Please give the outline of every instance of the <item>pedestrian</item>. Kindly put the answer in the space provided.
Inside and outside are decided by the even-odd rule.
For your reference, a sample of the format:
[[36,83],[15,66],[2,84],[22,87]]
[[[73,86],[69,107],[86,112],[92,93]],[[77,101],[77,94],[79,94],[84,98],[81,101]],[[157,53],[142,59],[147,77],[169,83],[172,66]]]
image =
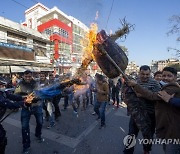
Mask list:
[[[32,105],[27,108],[22,108],[21,112],[21,116],[22,134],[23,152],[25,154],[29,154],[30,152],[30,133],[29,122],[32,114],[33,115],[34,115],[36,119],[36,123],[35,136],[37,140],[39,143],[44,141],[44,140],[41,135],[42,135],[43,116],[42,106],[42,102],[40,101],[35,102],[37,103],[32,103]],[[32,92],[38,88],[38,84],[37,83],[33,78],[32,71],[28,70],[26,70],[23,75],[23,77],[22,81],[20,81],[16,89],[15,88],[15,93],[18,94],[23,95],[23,94],[27,95],[32,93]]]
[[[7,84],[1,76],[0,78],[0,154],[5,154],[5,150],[7,143],[6,131],[4,129],[1,123],[3,122],[4,118],[3,118],[6,112],[6,109],[17,109],[23,107],[21,108],[26,108],[29,102],[30,104],[33,98],[23,98],[23,97],[12,94],[6,91],[5,90],[5,86],[6,88]],[[9,114],[8,114],[4,117],[7,117]],[[10,114],[11,112],[12,112],[11,110]]]
[[154,73],[154,79],[159,82],[162,80],[162,72],[160,71],[158,71]]
[[[45,72],[40,72],[39,75],[39,79],[36,80],[38,85],[38,89],[45,87],[48,85],[48,80],[47,80]],[[47,100],[41,100],[42,102],[43,108],[45,112],[45,118],[48,122],[49,118],[49,114],[47,108]]]
[[[56,122],[57,120],[58,122],[58,118],[62,115],[61,114],[59,106],[59,103],[61,99],[62,95],[60,94],[58,95],[57,95],[52,98],[52,102],[54,106],[55,111],[54,112]],[[55,78],[53,74],[51,72],[49,75],[49,85],[53,85],[54,84],[59,83],[59,81],[55,80]]]
[[[52,102],[53,99],[51,98],[49,99],[43,99],[39,100],[42,101],[43,107],[43,108],[45,111],[46,116],[46,120],[49,121],[49,125],[47,127],[49,130],[50,128],[55,126],[54,113],[54,106]],[[40,79],[38,83],[38,88],[40,88],[47,87],[49,84],[49,82],[47,78],[46,77],[46,73],[44,72],[40,72]]]
[[92,76],[89,74],[87,80],[88,78],[89,90],[88,95],[90,104],[93,105],[94,105],[93,94],[94,81]]
[[[180,152],[180,146],[179,144],[175,144],[173,141],[177,139],[179,140],[180,138],[180,132],[179,134],[180,126],[180,108],[176,105],[180,103],[174,102],[176,104],[171,103],[167,103],[160,98],[159,96],[161,96],[162,92],[153,92],[146,89],[145,89],[137,83],[133,81],[131,81],[127,84],[132,87],[134,87],[133,88],[135,92],[141,94],[141,96],[147,99],[152,100],[156,100],[155,106],[156,124],[156,134],[157,138],[167,141],[172,139],[172,142],[163,145],[163,148],[166,154],[179,154]],[[175,68],[169,67],[165,67],[162,71],[162,80],[164,83],[163,87],[162,87],[161,91],[165,91],[170,95],[174,95],[172,96],[176,98],[176,102],[180,97],[180,85],[176,82],[177,80],[177,71]]]
[[99,128],[100,130],[101,128],[106,126],[105,121],[105,114],[106,106],[108,102],[109,92],[109,87],[107,81],[106,81],[104,76],[100,74],[96,73],[97,84],[96,85],[96,98],[97,100],[94,107],[94,110],[98,116],[97,120],[98,119],[101,119],[101,124]]
[[112,95],[113,105],[115,105],[116,103],[118,109],[119,107],[119,100],[120,102],[119,97],[120,91],[122,84],[120,77],[119,79],[116,80],[118,81],[114,80],[113,81],[112,91]]
[[[127,88],[125,94],[125,102],[127,103],[129,114],[130,114],[129,129],[128,135],[132,135],[136,137],[138,136],[139,131],[141,131],[144,139],[153,139],[153,136],[155,132],[155,116],[154,103],[151,102],[151,100],[145,99],[141,97],[140,96],[140,95],[134,93],[134,92],[131,88]],[[138,85],[139,84],[144,88],[149,90],[155,92],[159,91],[161,87],[157,81],[150,77],[151,72],[150,67],[146,65],[144,65],[140,67],[140,68],[137,80]],[[152,145],[151,143],[149,144],[143,144],[143,146],[144,154],[149,154],[151,150]],[[134,151],[134,147],[128,148],[125,147],[124,152],[124,154],[133,154]]]
[[[77,109],[74,103],[74,85],[73,85],[69,87],[67,87],[63,90],[64,100],[64,110],[66,110],[69,104],[70,105],[71,105],[75,114],[77,114]],[[65,80],[63,82],[72,80],[72,76],[71,73],[67,73],[65,79],[64,77]]]
[[111,102],[112,94],[113,80],[109,78],[108,80],[109,90],[109,94],[108,101]]

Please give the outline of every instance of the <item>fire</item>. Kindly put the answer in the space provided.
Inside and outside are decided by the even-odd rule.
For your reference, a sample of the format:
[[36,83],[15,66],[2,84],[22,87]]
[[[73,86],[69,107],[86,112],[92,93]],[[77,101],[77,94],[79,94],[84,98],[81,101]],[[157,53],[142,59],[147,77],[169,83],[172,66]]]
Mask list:
[[92,55],[93,47],[93,46],[96,41],[96,36],[98,31],[98,27],[96,23],[92,23],[90,26],[90,29],[88,33],[87,31],[87,35],[86,33],[85,39],[82,40],[84,48],[83,50],[84,52],[82,61],[86,60],[84,59],[91,60],[93,59],[93,53]]
[[81,40],[81,44],[84,48],[83,49],[83,54],[81,67],[77,69],[77,72],[75,73],[75,77],[79,77],[83,75],[89,64],[93,61],[94,57],[93,56],[93,52],[92,54],[94,44],[96,41],[96,36],[98,31],[98,27],[96,23],[92,23],[90,26],[90,30],[86,33],[84,38]]

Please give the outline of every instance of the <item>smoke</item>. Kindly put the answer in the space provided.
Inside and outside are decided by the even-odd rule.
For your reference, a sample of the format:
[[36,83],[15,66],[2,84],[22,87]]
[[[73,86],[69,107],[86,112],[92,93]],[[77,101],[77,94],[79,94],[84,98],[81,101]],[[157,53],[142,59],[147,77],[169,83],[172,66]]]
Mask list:
[[99,11],[96,11],[95,21],[97,21],[97,20],[99,16]]
[[92,86],[93,82],[94,82],[92,77],[88,76],[86,76],[86,79],[85,77],[83,83],[84,81],[84,85],[75,85],[74,89],[75,89],[74,97],[76,98],[82,95],[86,94],[86,93],[89,89],[91,84]]
[[82,11],[83,12],[79,15],[79,19],[83,18],[84,20],[84,18],[87,19],[85,22],[86,25],[91,25],[89,24],[98,20],[95,17],[98,10],[98,17],[101,13],[101,11],[103,7],[103,3],[102,0],[78,0],[78,2],[77,3],[81,5],[77,8],[80,9],[78,8],[83,8]]
[[87,87],[85,88],[84,88],[76,90],[75,94],[74,92],[74,97],[76,98],[86,93],[88,89]]

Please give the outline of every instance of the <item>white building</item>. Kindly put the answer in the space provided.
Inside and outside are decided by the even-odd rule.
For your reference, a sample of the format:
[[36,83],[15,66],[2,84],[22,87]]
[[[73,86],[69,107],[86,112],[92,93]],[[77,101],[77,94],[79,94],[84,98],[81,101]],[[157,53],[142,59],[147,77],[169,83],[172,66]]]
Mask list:
[[[22,66],[24,60],[24,66],[28,62],[32,64],[33,66],[33,63],[43,63],[50,64],[50,58],[49,54],[50,48],[51,43],[47,35],[42,34],[37,31],[17,23],[7,19],[3,17],[0,17],[0,57],[1,61],[5,60],[9,60],[9,65],[11,64],[10,62],[18,61],[22,62],[21,63]],[[16,70],[11,70],[14,71],[19,71],[17,67],[16,66]]]
[[53,52],[49,53],[51,54],[51,59],[56,61],[56,65],[59,65],[60,69],[60,70],[67,71],[73,66],[73,67],[77,67],[80,65],[82,58],[83,47],[81,43],[81,41],[84,37],[86,31],[87,32],[88,31],[88,27],[82,23],[82,22],[75,18],[66,14],[62,11],[56,7],[54,7],[50,9],[40,3],[37,3],[37,4],[33,6],[25,11],[25,22],[22,24],[37,30],[42,33],[48,35],[50,40],[53,42],[53,49],[52,47]]

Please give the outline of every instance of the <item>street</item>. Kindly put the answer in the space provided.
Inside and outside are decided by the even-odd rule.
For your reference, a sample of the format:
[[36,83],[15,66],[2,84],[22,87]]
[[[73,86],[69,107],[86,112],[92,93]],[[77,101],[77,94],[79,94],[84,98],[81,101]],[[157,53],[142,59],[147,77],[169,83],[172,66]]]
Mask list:
[[[35,125],[35,119],[32,115],[30,125],[31,137],[31,153],[34,154],[102,154],[122,154],[124,146],[123,143],[123,138],[127,135],[129,118],[126,114],[126,108],[121,106],[119,109],[111,105],[107,105],[106,116],[106,127],[99,130],[100,121],[96,120],[97,116],[91,114],[93,111],[93,106],[89,105],[86,111],[81,111],[81,107],[78,112],[78,115],[74,113],[71,106],[69,105],[67,111],[61,111],[62,115],[59,120],[53,128],[49,129],[45,128],[50,124],[45,120],[43,125],[42,136],[45,140],[44,142],[40,143],[37,142],[34,135]],[[20,111],[17,112],[12,114],[3,122],[4,127],[7,131],[8,143],[6,150],[6,154],[22,154],[22,144],[20,116]],[[153,145],[152,154],[158,154],[164,154],[160,145]],[[143,153],[142,145],[138,145],[136,142],[135,154],[139,154]],[[63,108],[61,100],[60,106],[61,110]],[[142,139],[141,135],[138,136]]]

